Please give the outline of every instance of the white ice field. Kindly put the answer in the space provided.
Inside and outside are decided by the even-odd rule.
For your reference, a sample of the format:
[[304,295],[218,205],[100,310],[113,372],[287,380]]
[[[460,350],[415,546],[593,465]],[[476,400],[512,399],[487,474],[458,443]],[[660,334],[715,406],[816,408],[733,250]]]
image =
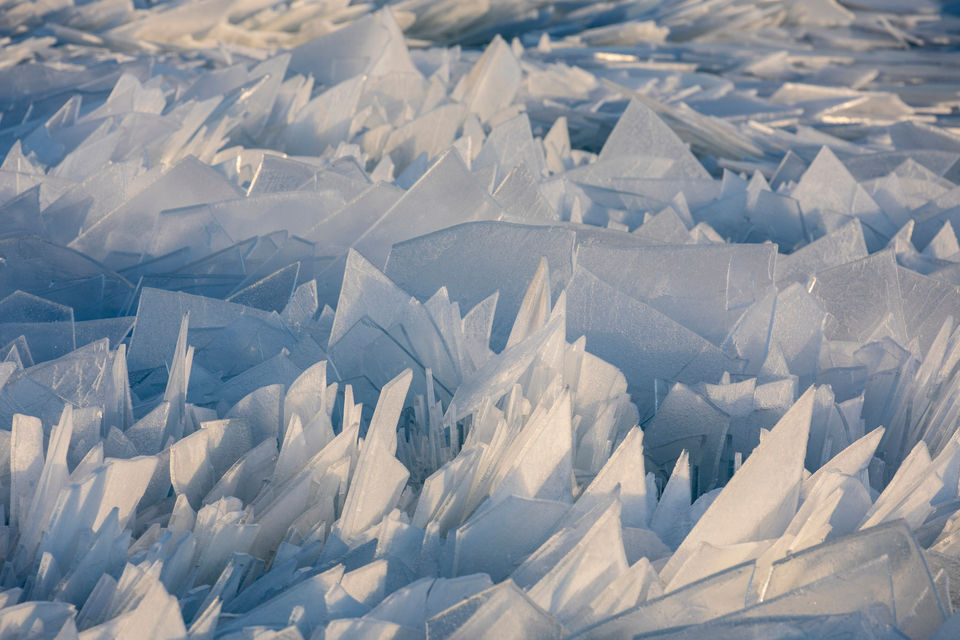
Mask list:
[[439,640],[570,638],[688,640],[958,640],[960,634],[960,454],[960,65],[960,3],[953,0],[176,0],[0,0],[0,639]]

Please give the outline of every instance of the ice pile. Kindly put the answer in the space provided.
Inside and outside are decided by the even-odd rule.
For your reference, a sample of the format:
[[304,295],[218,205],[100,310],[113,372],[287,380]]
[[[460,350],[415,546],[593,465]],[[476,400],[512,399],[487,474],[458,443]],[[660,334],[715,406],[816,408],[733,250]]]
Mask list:
[[608,2],[402,0],[385,6],[344,1],[198,0],[151,4],[121,0],[0,0],[0,567],[0,638],[317,638],[762,638],[951,639],[960,632],[960,418],[960,78],[957,6],[928,0],[691,0]]

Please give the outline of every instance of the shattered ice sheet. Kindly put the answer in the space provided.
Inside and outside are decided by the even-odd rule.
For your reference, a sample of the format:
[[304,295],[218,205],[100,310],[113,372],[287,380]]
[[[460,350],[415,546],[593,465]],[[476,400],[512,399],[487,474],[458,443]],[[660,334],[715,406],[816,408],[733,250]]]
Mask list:
[[652,638],[666,639],[820,638],[954,640],[960,632],[960,359],[960,10],[953,0],[665,0],[661,2],[390,0],[377,2],[258,0],[0,0],[0,639]]

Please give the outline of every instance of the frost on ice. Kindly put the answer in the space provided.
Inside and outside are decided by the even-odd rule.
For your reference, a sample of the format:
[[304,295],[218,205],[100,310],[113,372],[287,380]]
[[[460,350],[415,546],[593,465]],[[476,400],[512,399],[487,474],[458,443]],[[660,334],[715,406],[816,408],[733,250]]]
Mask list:
[[266,0],[0,0],[0,639],[656,638],[662,640],[769,638],[953,639],[960,633],[960,387],[960,46],[957,4],[935,0],[830,0],[595,2],[409,0],[372,3]]

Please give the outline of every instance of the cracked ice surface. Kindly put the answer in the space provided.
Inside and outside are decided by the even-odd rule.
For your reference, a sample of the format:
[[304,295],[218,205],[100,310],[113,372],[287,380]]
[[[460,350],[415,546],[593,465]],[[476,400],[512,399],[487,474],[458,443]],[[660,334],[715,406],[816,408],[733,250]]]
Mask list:
[[321,0],[0,0],[0,639],[656,638],[663,640],[770,638],[956,639],[960,633],[960,398],[960,7],[952,0],[377,1]]

